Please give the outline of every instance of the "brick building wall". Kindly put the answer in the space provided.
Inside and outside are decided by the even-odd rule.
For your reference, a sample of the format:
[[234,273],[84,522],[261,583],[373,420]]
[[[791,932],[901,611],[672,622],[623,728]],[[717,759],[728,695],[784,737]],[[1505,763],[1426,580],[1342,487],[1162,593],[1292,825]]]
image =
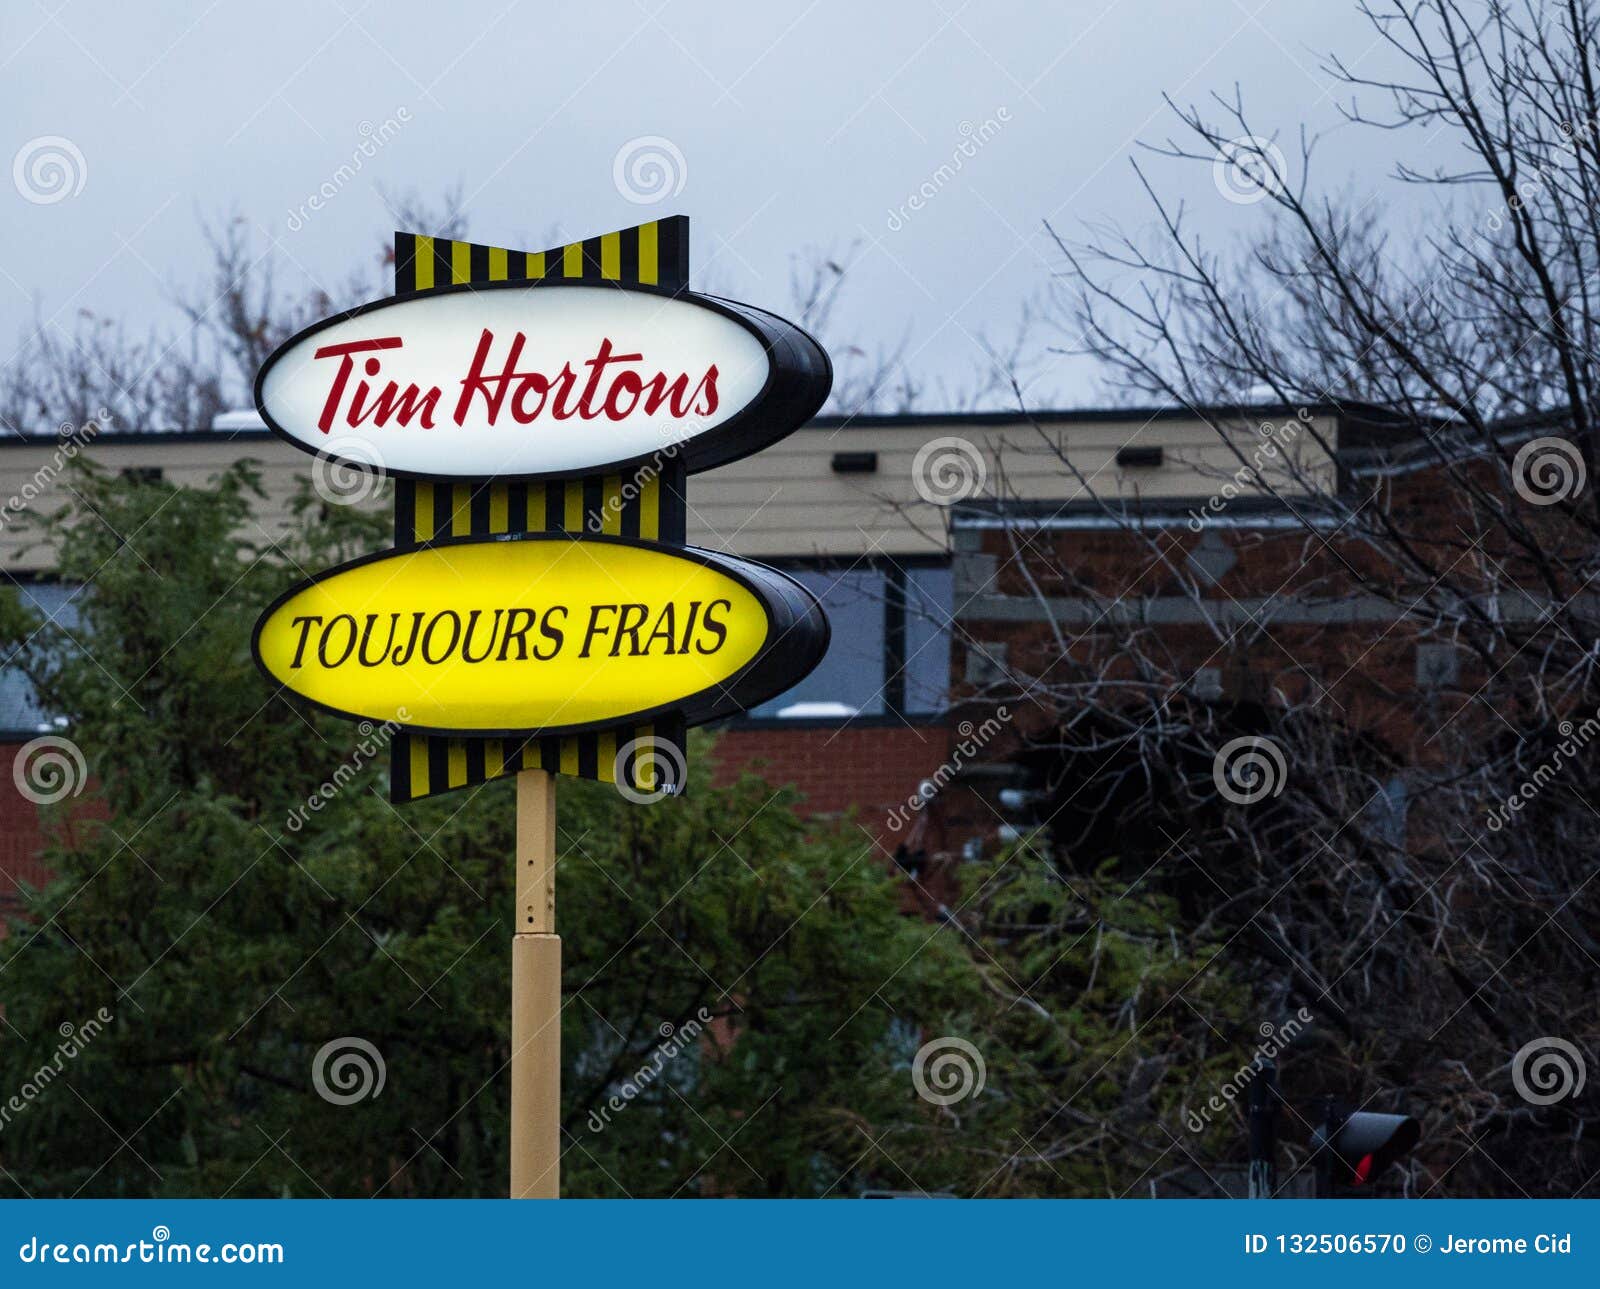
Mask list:
[[[45,809],[22,794],[12,773],[23,742],[0,742],[0,915],[14,911],[19,903],[19,886],[40,888],[53,876],[41,858],[46,838]],[[76,821],[104,818],[104,809],[94,796],[92,781],[69,807],[51,806],[56,824],[71,829]],[[0,922],[0,936],[5,935],[5,926]]]
[[824,728],[773,728],[765,725],[731,726],[721,732],[717,746],[717,781],[726,782],[747,766],[775,783],[794,785],[803,796],[806,813],[835,818],[853,811],[856,822],[891,853],[905,830],[890,827],[889,814],[897,806],[904,807],[923,781],[933,776],[949,757],[951,730],[941,723],[857,723]]
[[[1045,507],[1004,517],[975,509],[956,515],[952,533],[955,598],[960,622],[952,646],[952,718],[976,720],[1003,701],[1012,716],[977,774],[963,774],[939,799],[941,834],[948,839],[1004,837],[1007,821],[1024,829],[1055,818],[1075,837],[1094,827],[1097,845],[1136,847],[1145,821],[1138,802],[1109,795],[1103,784],[1141,763],[1136,745],[1121,748],[1113,723],[1095,715],[1121,700],[1144,712],[1177,695],[1212,706],[1219,721],[1253,736],[1288,708],[1371,771],[1404,820],[1410,772],[1436,766],[1450,753],[1441,727],[1467,738],[1502,739],[1511,727],[1476,697],[1489,672],[1475,651],[1453,636],[1449,604],[1434,629],[1427,614],[1428,577],[1391,567],[1342,512],[1258,501],[1225,508],[1216,522],[1193,522],[1189,503],[1149,504],[1133,531],[1093,507]],[[1378,507],[1404,531],[1412,550],[1452,574],[1456,593],[1490,601],[1488,612],[1537,622],[1546,611],[1546,592],[1524,554],[1472,514],[1461,482],[1425,468],[1381,479],[1362,517],[1381,528]],[[1504,477],[1480,462],[1466,466],[1478,487],[1518,508],[1518,519],[1557,550],[1564,539],[1558,516],[1510,495]],[[1017,677],[1043,678],[1047,684],[1018,693]],[[1357,480],[1353,492],[1368,498],[1373,479]],[[1060,737],[1068,719],[1091,720]],[[1185,773],[1211,771],[1184,760]]]
[[[0,781],[0,912],[14,902],[18,885],[41,886],[50,875],[39,858],[44,839],[38,806],[24,797],[8,773]],[[19,744],[0,744],[0,768],[12,766],[20,748]]]
[[[1384,566],[1370,544],[1330,523],[1313,537],[1295,516],[1279,508],[1196,530],[1180,516],[1135,532],[1106,526],[1021,528],[1028,560],[1019,560],[1017,534],[991,525],[956,532],[956,601],[965,605],[952,655],[956,703],[980,691],[985,667],[974,644],[991,645],[994,657],[1019,673],[1056,679],[1075,664],[1112,680],[1133,680],[1132,647],[1160,658],[1170,683],[1224,702],[1311,703],[1325,708],[1344,728],[1376,738],[1402,758],[1427,757],[1429,735],[1456,712],[1480,678],[1474,659],[1445,639],[1436,639],[1375,590],[1395,585],[1395,571]],[[1450,537],[1465,530],[1460,493],[1428,470],[1398,478],[1387,491],[1383,504],[1406,527]],[[1061,717],[1046,697],[1013,701],[1020,731],[1037,731]],[[1068,643],[1064,665],[1058,629]]]
[[[897,721],[799,729],[756,725],[731,727],[722,731],[716,750],[715,782],[728,782],[746,766],[770,781],[792,785],[802,794],[801,811],[814,817],[844,820],[859,831],[864,856],[899,869],[907,880],[901,892],[905,911],[930,918],[956,902],[962,842],[991,831],[998,818],[969,787],[950,779],[961,727],[945,721],[912,723]],[[920,792],[930,782],[941,786],[926,797]]]

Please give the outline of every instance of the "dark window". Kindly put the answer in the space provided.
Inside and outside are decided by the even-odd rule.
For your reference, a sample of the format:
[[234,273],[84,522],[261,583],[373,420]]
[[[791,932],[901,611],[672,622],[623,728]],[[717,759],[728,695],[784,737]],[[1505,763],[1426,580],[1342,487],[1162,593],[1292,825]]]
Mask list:
[[874,473],[878,466],[878,457],[876,451],[854,451],[834,453],[831,460],[831,467],[834,473]]
[[948,696],[952,575],[948,566],[878,561],[835,567],[787,564],[785,570],[820,598],[832,629],[829,651],[815,671],[794,688],[750,711],[752,717],[771,718],[788,709],[790,716],[844,717],[848,716],[933,715],[943,712]]
[[153,484],[162,482],[163,474],[162,467],[138,466],[136,467],[124,467],[119,471],[121,478],[137,484]]

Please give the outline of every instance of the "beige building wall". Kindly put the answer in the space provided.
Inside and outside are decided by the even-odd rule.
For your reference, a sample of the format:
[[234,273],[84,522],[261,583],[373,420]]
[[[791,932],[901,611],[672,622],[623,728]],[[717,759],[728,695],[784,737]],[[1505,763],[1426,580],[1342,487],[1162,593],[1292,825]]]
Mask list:
[[[918,495],[916,464],[924,452],[923,478],[935,493],[973,475],[981,459],[985,496],[1009,496],[1036,502],[1171,500],[1202,502],[1237,478],[1241,496],[1260,491],[1247,468],[1260,470],[1284,496],[1333,487],[1336,423],[1330,415],[1301,421],[1280,416],[1241,423],[1227,445],[1201,418],[1045,417],[1036,426],[997,418],[858,418],[844,425],[813,424],[751,458],[690,478],[688,499],[690,542],[753,557],[935,554],[945,548],[944,510]],[[84,455],[107,470],[159,468],[167,483],[199,485],[240,457],[258,461],[268,498],[258,520],[273,537],[286,529],[295,476],[308,476],[314,460],[273,436],[219,432],[214,436],[121,436],[90,444]],[[29,540],[17,513],[60,505],[71,482],[56,444],[0,440],[0,567],[11,573],[50,571],[53,556],[45,549],[24,550]],[[835,452],[877,452],[876,472],[839,474],[831,466]],[[1163,465],[1120,468],[1114,460],[1122,447],[1162,447]]]

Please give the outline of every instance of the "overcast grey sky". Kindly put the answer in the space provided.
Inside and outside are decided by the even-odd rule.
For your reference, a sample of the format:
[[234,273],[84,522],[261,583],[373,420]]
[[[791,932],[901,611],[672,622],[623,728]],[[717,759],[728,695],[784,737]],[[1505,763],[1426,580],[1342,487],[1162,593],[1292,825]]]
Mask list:
[[[682,211],[694,219],[695,285],[782,310],[789,302],[789,258],[811,244],[843,251],[860,241],[844,318],[852,332],[873,340],[909,333],[912,363],[925,377],[962,376],[980,356],[979,333],[1004,334],[1056,264],[1040,231],[1046,217],[1071,231],[1083,220],[1148,221],[1129,166],[1136,139],[1159,140],[1174,128],[1160,93],[1188,102],[1242,82],[1258,129],[1280,129],[1292,163],[1297,125],[1337,126],[1336,89],[1317,62],[1331,48],[1356,64],[1381,58],[1373,32],[1345,0],[1081,0],[1069,3],[794,0],[790,3],[428,3],[346,0],[156,4],[80,0],[7,0],[0,23],[5,139],[15,181],[0,201],[0,339],[5,347],[37,310],[64,326],[80,308],[147,325],[176,325],[164,294],[200,284],[205,266],[197,219],[235,210],[277,243],[285,283],[338,282],[392,226],[378,190],[435,193],[460,182],[476,239],[530,247]],[[1156,174],[1218,238],[1263,217],[1262,207],[1225,200],[1207,167],[1155,161]],[[665,140],[674,194],[650,205],[628,200],[614,173],[619,150],[644,137]],[[1374,185],[1370,134],[1343,130],[1331,137],[1318,163],[1328,180]],[[1089,403],[1097,392],[1076,366],[1042,372],[1034,389],[1041,402]],[[320,211],[301,210],[367,140],[371,154]],[[42,164],[52,150],[66,159],[66,179]],[[918,211],[907,203],[928,182],[935,190]],[[959,174],[934,182],[936,171],[959,156]]]

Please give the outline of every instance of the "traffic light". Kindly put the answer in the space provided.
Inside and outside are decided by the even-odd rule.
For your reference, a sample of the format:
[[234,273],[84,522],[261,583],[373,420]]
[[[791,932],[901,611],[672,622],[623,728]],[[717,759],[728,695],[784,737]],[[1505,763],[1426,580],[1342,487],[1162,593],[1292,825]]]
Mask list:
[[1410,1116],[1353,1110],[1330,1100],[1326,1105],[1322,1123],[1312,1134],[1312,1147],[1316,1158],[1317,1192],[1319,1197],[1333,1197],[1336,1187],[1359,1187],[1371,1181],[1386,1167],[1411,1151],[1419,1139],[1421,1130],[1419,1122]]

